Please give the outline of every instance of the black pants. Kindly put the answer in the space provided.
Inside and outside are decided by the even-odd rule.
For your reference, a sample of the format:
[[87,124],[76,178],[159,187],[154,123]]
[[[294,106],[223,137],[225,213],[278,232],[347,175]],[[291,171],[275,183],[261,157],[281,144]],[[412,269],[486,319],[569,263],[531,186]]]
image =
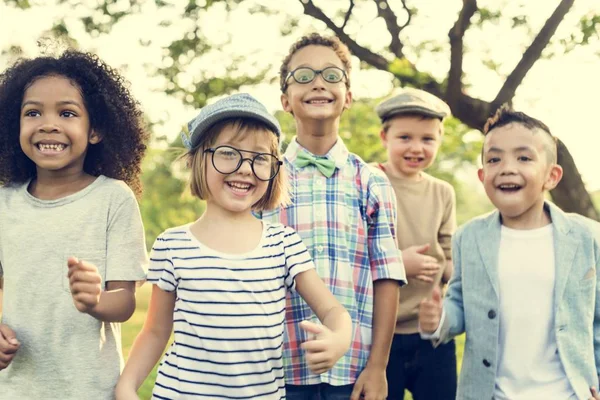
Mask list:
[[305,385],[301,386],[291,385],[286,385],[286,400],[347,400],[349,399],[353,389],[353,385],[339,386],[334,386],[324,383],[314,385]]
[[456,357],[454,341],[433,348],[431,341],[421,339],[418,333],[404,335],[396,334],[393,339],[389,362],[386,372],[388,384],[388,400],[403,400],[405,389],[410,391],[414,400],[455,400],[457,384]]

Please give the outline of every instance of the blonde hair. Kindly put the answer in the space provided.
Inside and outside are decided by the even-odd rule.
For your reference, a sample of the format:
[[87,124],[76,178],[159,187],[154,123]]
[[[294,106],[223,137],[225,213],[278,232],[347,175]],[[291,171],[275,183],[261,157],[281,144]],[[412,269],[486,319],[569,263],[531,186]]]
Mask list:
[[[206,175],[211,156],[204,151],[213,146],[224,129],[231,128],[236,132],[234,138],[244,137],[251,134],[262,134],[270,140],[269,147],[269,152],[281,159],[281,155],[279,151],[279,141],[277,135],[265,124],[257,120],[248,118],[235,118],[219,121],[207,130],[198,144],[184,155],[187,166],[192,170],[189,183],[192,195],[206,201],[210,193],[207,183]],[[267,190],[261,199],[252,206],[253,211],[262,211],[274,209],[289,204],[289,184],[284,166],[282,164],[276,177],[269,181]]]

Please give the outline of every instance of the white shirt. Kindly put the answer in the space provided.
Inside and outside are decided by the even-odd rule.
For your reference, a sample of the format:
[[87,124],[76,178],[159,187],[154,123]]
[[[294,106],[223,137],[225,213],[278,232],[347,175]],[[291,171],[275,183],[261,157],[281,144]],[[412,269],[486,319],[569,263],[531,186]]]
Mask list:
[[502,226],[498,262],[498,275],[500,306],[499,311],[500,325],[497,372],[494,399],[528,400],[535,399],[569,399],[575,395],[570,385],[559,357],[554,327],[554,300],[555,266],[552,224],[541,228],[530,230],[515,230]]

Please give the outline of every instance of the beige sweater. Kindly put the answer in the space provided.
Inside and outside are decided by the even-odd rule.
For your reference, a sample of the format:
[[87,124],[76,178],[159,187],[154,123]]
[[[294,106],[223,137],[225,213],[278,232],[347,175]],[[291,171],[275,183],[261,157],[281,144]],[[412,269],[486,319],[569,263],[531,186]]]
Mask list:
[[408,284],[400,289],[400,302],[397,315],[395,333],[410,334],[418,332],[418,310],[420,301],[430,294],[434,284],[441,285],[441,279],[447,260],[451,260],[451,236],[456,228],[456,204],[454,188],[448,183],[423,172],[421,181],[410,181],[393,177],[379,164],[375,164],[386,173],[395,191],[397,199],[397,229],[396,233],[398,246],[402,250],[414,245],[422,245],[427,243],[431,245],[427,254],[437,259],[442,266],[439,273],[433,283],[427,283],[414,278],[408,278]]

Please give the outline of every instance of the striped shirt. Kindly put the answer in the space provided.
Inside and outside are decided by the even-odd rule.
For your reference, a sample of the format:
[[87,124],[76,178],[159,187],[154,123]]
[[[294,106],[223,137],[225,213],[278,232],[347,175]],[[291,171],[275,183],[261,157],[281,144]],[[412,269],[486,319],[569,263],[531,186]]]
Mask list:
[[169,229],[158,237],[152,249],[148,280],[167,292],[177,291],[174,313],[174,340],[160,364],[152,399],[284,399],[285,391],[282,355],[286,292],[295,289],[295,275],[314,267],[302,241],[292,229],[281,225],[264,223],[262,238],[257,248],[248,253],[237,255],[230,255],[218,252],[203,245],[190,233],[190,225]]
[[264,220],[280,222],[295,229],[306,245],[315,263],[317,272],[330,290],[349,313],[353,322],[353,335],[350,349],[331,370],[319,376],[312,374],[308,369],[304,353],[300,346],[307,338],[305,332],[299,328],[298,323],[305,319],[316,320],[313,312],[298,294],[289,294],[286,310],[286,329],[284,341],[284,360],[286,383],[296,385],[327,383],[337,386],[353,384],[366,365],[371,346],[373,321],[373,282],[380,279],[392,279],[404,284],[406,280],[404,268],[395,240],[396,200],[394,192],[388,180],[382,172],[369,166],[356,155],[350,153],[340,138],[326,156],[335,161],[336,169],[331,178],[325,178],[312,164],[300,169],[294,165],[298,152],[307,152],[293,139],[283,157],[292,187],[291,192],[292,204],[283,209],[261,213]]

